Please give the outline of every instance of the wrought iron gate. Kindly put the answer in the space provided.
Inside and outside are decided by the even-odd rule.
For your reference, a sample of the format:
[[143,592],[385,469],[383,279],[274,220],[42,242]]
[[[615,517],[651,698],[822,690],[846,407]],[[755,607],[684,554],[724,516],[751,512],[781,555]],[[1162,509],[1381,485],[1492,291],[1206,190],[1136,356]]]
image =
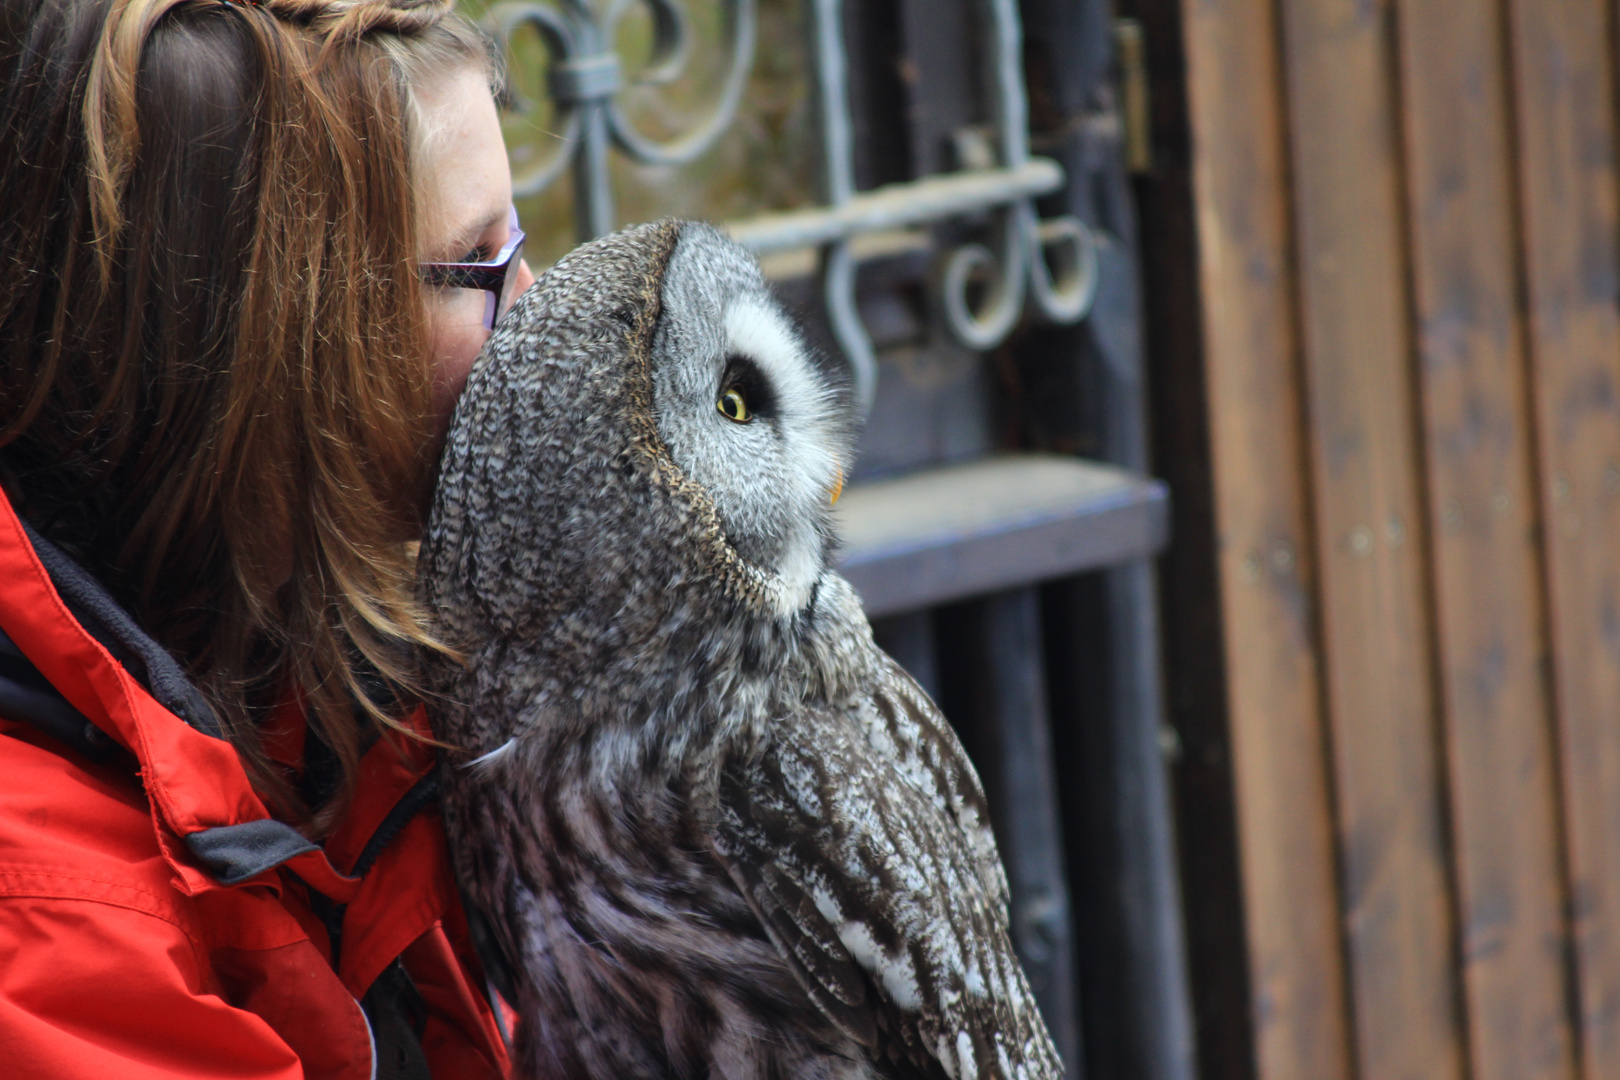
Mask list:
[[[983,772],[1013,889],[1014,936],[1072,1076],[1191,1080],[1192,1040],[1161,740],[1153,555],[1165,542],[1165,488],[1147,477],[1132,223],[1111,74],[1113,31],[1104,0],[989,0],[503,0],[486,12],[512,64],[509,137],[519,198],[547,198],[547,214],[569,210],[579,240],[617,227],[612,169],[634,162],[672,183],[674,167],[702,162],[748,112],[762,14],[777,28],[763,59],[802,49],[801,87],[815,107],[777,146],[793,156],[813,143],[814,188],[789,175],[784,207],[738,217],[698,202],[763,259],[778,288],[847,362],[868,425],[843,511],[844,573],[860,591],[881,643],[939,700]],[[696,115],[652,133],[626,99],[707,78],[709,99]],[[694,212],[654,181],[635,213]],[[563,176],[572,176],[572,200],[559,197]],[[626,51],[645,56],[628,76]]]

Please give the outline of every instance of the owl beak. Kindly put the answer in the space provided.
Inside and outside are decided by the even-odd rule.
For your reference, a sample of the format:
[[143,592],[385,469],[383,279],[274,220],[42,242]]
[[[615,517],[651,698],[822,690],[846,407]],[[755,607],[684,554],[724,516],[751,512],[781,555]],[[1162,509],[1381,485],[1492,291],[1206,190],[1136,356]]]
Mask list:
[[840,467],[835,483],[831,489],[830,494],[830,505],[836,505],[844,486],[844,472]]

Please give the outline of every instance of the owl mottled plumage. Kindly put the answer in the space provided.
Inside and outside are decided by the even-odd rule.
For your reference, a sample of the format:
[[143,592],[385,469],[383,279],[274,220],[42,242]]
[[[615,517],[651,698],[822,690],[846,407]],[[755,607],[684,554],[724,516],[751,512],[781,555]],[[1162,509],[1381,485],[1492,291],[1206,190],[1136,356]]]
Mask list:
[[[851,450],[846,397],[810,358],[747,255],[709,226],[664,221],[587,244],[548,271],[495,332],[474,370],[451,427],[421,562],[422,593],[468,664],[436,666],[444,737],[466,753],[446,780],[446,816],[461,884],[515,973],[518,1072],[535,1077],[847,1077],[1058,1078],[1062,1070],[1007,937],[1007,890],[977,778],[945,721],[919,688],[875,645],[855,595],[827,563],[833,540],[828,502]],[[729,386],[746,395],[753,420],[740,424],[715,406]]]

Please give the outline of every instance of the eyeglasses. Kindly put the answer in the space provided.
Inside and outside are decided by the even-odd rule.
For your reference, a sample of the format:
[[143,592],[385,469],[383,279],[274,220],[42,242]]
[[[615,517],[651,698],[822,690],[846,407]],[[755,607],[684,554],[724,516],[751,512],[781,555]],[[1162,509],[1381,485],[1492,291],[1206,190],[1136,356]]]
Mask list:
[[514,206],[510,215],[510,234],[507,242],[493,259],[487,262],[449,263],[420,263],[419,268],[420,279],[427,285],[481,290],[487,293],[483,321],[485,329],[492,330],[497,319],[507,311],[513,300],[525,235],[518,226],[518,215]]

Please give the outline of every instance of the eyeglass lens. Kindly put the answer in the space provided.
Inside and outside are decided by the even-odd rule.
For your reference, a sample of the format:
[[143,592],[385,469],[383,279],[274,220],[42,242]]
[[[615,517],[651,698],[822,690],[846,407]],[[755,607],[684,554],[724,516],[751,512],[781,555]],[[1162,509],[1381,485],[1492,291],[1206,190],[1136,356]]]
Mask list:
[[[493,313],[494,318],[498,318],[510,309],[515,299],[516,286],[523,257],[523,242],[521,238],[513,250],[506,267],[498,307]],[[493,329],[493,318],[490,325]]]
[[518,217],[514,206],[511,213],[510,227],[516,239],[506,260],[499,296],[492,291],[486,293],[484,328],[492,331],[497,320],[509,310],[514,299],[515,286],[521,264],[525,238],[518,225]]

